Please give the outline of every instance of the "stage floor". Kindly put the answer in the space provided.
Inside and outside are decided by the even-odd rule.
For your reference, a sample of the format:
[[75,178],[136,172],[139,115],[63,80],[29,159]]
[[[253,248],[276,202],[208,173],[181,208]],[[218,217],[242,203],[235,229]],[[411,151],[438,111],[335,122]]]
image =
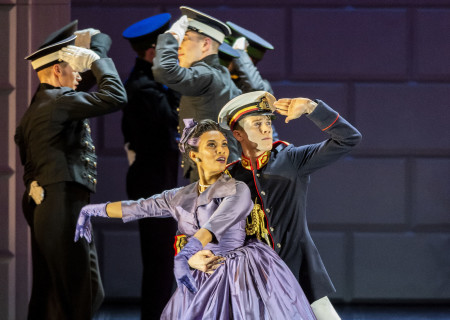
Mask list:
[[[369,305],[361,304],[355,305],[339,304],[335,304],[336,309],[343,320],[450,320],[450,305],[439,304],[439,305],[422,304],[400,305],[387,305],[373,304]],[[93,320],[140,320],[139,306],[133,303],[126,304],[120,303],[105,303],[97,315]]]

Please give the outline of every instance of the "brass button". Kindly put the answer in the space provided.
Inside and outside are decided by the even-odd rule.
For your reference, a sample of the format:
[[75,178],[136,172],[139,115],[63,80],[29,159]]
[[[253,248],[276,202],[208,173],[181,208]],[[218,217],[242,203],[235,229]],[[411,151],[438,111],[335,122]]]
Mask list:
[[281,244],[279,243],[277,243],[277,247],[280,248],[281,248]]
[[265,192],[263,191],[261,191],[261,195],[265,196]]
[[268,207],[266,210],[267,213],[270,213],[270,209]]
[[272,227],[270,227],[270,231],[273,232],[274,230],[274,228]]

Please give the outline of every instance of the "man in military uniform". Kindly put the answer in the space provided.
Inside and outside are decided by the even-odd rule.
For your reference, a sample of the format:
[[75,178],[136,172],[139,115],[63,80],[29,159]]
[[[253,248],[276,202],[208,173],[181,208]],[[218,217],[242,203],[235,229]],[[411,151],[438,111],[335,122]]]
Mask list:
[[[306,198],[311,173],[334,162],[352,150],[361,140],[361,134],[336,112],[322,101],[318,100],[313,101],[307,98],[281,99],[275,102],[275,98],[268,92],[260,91],[241,95],[227,103],[220,112],[219,121],[222,127],[231,130],[242,147],[242,159],[230,165],[227,169],[233,178],[246,182],[250,189],[257,208],[248,219],[247,233],[249,237],[257,237],[272,247],[290,268],[302,287],[318,319],[340,319],[326,296],[335,290],[309,232],[306,217]],[[329,139],[319,143],[297,147],[280,141],[273,143],[272,136],[271,118],[275,110],[280,114],[286,116],[286,123],[303,115],[307,116],[322,131],[329,135]]]
[[[129,199],[134,200],[141,198],[146,198],[177,186],[177,178],[179,153],[177,143],[178,108],[180,95],[171,89],[155,81],[152,71],[157,36],[168,29],[171,16],[167,12],[140,21],[128,27],[123,33],[123,37],[129,41],[133,49],[137,54],[135,65],[125,84],[128,97],[128,103],[123,110],[122,127],[125,142],[125,146],[130,164],[127,174],[126,187]],[[177,225],[175,219],[143,219],[139,221],[141,253],[143,265],[143,272],[141,296],[141,319],[159,319],[162,311],[172,294],[172,285],[174,281],[173,270],[173,259],[174,253],[172,239],[176,232]]]
[[[183,119],[192,118],[198,121],[205,119],[211,119],[216,120],[221,107],[227,102],[242,93],[231,80],[229,70],[220,64],[218,56],[218,48],[230,31],[226,24],[208,15],[188,7],[180,7],[182,16],[178,21],[173,24],[169,30],[159,36],[156,47],[156,56],[154,62],[153,71],[156,81],[161,82],[182,95],[179,110],[179,130],[182,131],[184,127]],[[237,143],[229,132],[228,138],[230,150],[229,161],[238,159],[240,154]],[[198,179],[196,168],[184,159],[184,175],[194,181]]]
[[[231,35],[225,38],[224,42],[229,44],[236,50],[240,57],[232,59],[232,60],[228,67],[231,74],[231,77],[238,88],[244,93],[261,90],[269,92],[273,95],[273,90],[268,80],[262,78],[256,66],[259,61],[261,61],[264,55],[267,50],[273,50],[274,48],[270,43],[254,33],[227,20],[227,25],[230,27]],[[278,141],[278,134],[274,125],[272,123],[272,129],[273,141]]]
[[[272,50],[274,49],[273,45],[258,35],[232,22],[228,21],[226,23],[229,27],[232,34],[225,38],[224,42],[229,44],[241,54],[242,58],[234,60],[229,69],[233,80],[237,86],[244,93],[254,91],[259,89],[274,94],[271,86],[268,80],[252,75],[253,72],[256,72],[256,66],[263,58],[267,50]],[[246,75],[239,72],[239,71],[244,69],[249,70],[250,79],[256,79],[258,83],[249,82],[249,80],[245,78]]]
[[[63,36],[74,32],[62,29],[51,36],[39,50],[27,57],[36,71],[40,81],[40,85],[21,121],[16,130],[15,141],[19,148],[21,161],[24,166],[24,181],[26,188],[23,200],[23,210],[31,230],[33,275],[33,283],[29,309],[28,319],[91,319],[94,313],[101,305],[104,293],[99,273],[97,257],[94,243],[81,242],[73,243],[73,232],[80,209],[89,202],[90,193],[96,190],[97,160],[87,118],[103,115],[117,110],[126,103],[126,93],[111,59],[100,56],[92,50],[73,46],[76,35],[60,40]],[[75,91],[81,79],[79,73],[91,69],[97,81],[99,92],[88,93]],[[89,37],[108,37],[104,34],[87,32]]]

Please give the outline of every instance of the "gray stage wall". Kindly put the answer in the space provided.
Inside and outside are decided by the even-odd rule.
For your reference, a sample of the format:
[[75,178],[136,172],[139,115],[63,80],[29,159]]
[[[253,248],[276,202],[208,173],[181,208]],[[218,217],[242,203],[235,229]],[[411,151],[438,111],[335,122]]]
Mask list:
[[[0,76],[1,123],[0,190],[0,319],[21,319],[25,316],[31,281],[29,235],[20,207],[22,170],[13,141],[15,126],[25,110],[37,84],[37,78],[23,57],[32,52],[51,31],[74,19],[79,19],[80,28],[95,27],[111,35],[114,41],[111,53],[124,81],[133,64],[134,54],[120,34],[130,23],[167,10],[178,18],[178,5],[189,5],[223,20],[229,20],[257,32],[276,46],[259,65],[262,75],[271,81],[277,98],[303,96],[323,99],[353,123],[363,133],[363,142],[349,157],[313,175],[309,198],[309,223],[315,240],[337,289],[332,298],[340,302],[448,302],[450,298],[450,101],[450,2],[446,0],[355,0],[199,1],[89,0],[61,0],[0,0],[1,47],[0,60],[3,72]],[[104,282],[108,299],[139,299],[141,265],[136,224],[97,221],[96,228]],[[99,189],[92,202],[124,199],[127,164],[123,150],[120,123],[121,114],[117,113],[93,121],[94,137],[99,155]],[[282,138],[297,145],[320,141],[326,137],[306,119],[302,118],[286,125],[279,118],[275,124]]]
[[[178,19],[180,4],[189,5],[225,21],[229,20],[258,33],[274,45],[276,50],[267,53],[259,67],[263,76],[270,80],[277,98],[302,96],[322,99],[337,110],[363,133],[363,142],[350,156],[313,175],[309,198],[308,219],[315,240],[337,289],[332,297],[335,301],[352,302],[444,301],[450,299],[450,100],[450,1],[394,1],[390,0],[354,1],[191,1],[184,3],[173,1],[113,1],[88,1],[74,0],[72,4],[72,19],[78,18],[80,28],[96,27],[110,34],[114,41],[111,53],[124,81],[134,62],[134,54],[120,33],[130,24],[154,14],[167,11]],[[137,226],[100,222],[97,227],[105,286],[108,298],[139,297],[140,269]],[[93,202],[126,199],[124,184],[127,164],[123,150],[120,128],[121,113],[117,113],[97,120],[94,130],[100,158],[99,192],[93,197]],[[281,119],[277,119],[276,126],[281,138],[298,145],[321,141],[326,136],[304,117],[286,125]]]

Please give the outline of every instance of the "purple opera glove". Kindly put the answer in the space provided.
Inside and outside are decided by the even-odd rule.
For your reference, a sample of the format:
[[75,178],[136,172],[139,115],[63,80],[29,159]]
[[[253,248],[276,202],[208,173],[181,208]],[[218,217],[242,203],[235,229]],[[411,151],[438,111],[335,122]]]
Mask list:
[[91,231],[92,225],[91,227],[90,217],[102,217],[109,218],[106,211],[106,207],[109,202],[105,203],[99,204],[92,204],[84,206],[80,211],[80,213],[77,222],[75,235],[74,242],[78,241],[80,237],[81,238],[85,238],[90,244],[91,240]]
[[188,261],[195,253],[203,249],[201,242],[196,238],[192,237],[184,247],[177,255],[174,259],[174,273],[177,284],[180,289],[184,284],[191,293],[196,293],[198,290],[194,279],[191,273]]

